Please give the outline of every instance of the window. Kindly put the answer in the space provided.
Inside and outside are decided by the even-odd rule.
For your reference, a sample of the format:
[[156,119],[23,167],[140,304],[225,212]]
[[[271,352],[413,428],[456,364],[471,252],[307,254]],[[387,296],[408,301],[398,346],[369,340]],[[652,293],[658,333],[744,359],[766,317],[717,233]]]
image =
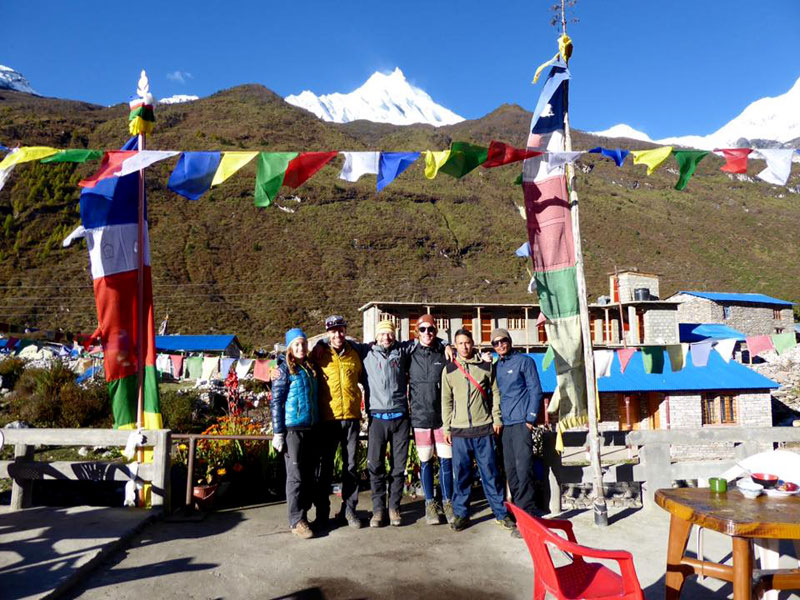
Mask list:
[[515,330],[526,330],[525,315],[523,311],[511,311],[508,313],[507,324],[507,328]]
[[538,341],[542,344],[546,344],[548,340],[545,324],[543,322],[537,326]]
[[462,328],[468,331],[473,332],[473,323],[474,315],[472,311],[462,313]]
[[449,317],[444,314],[433,314],[437,330],[438,331],[449,331],[451,326]]
[[737,422],[737,400],[735,396],[729,395],[724,395],[704,394],[702,398],[702,425],[735,425]]
[[394,315],[389,313],[381,312],[379,318],[379,322],[385,320],[390,320],[394,325],[396,329],[400,327],[400,318]]
[[781,313],[780,309],[773,309],[773,319],[780,320],[781,318]]
[[731,316],[731,307],[729,306],[724,306],[722,307],[723,311],[723,319],[729,319]]

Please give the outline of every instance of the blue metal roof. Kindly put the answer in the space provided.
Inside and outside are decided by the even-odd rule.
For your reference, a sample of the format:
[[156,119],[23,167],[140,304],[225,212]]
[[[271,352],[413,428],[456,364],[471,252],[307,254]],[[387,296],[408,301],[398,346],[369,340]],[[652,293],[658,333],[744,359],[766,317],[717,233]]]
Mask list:
[[681,342],[695,342],[707,339],[735,339],[738,341],[745,341],[746,337],[743,333],[728,326],[723,324],[709,323],[704,324],[688,323],[679,323],[679,338]]
[[235,335],[178,335],[156,336],[155,341],[157,351],[168,352],[222,352],[228,348],[233,341],[238,347],[239,345]]
[[771,297],[763,294],[755,293],[731,293],[691,291],[682,291],[677,293],[692,295],[717,302],[746,303],[752,303],[785,306],[793,306],[792,302]]
[[[664,349],[664,372],[659,374],[654,373],[648,374],[644,372],[643,353],[639,351],[634,353],[623,375],[620,371],[619,359],[615,352],[610,376],[598,378],[599,393],[636,392],[675,392],[680,391],[695,392],[717,390],[767,390],[779,387],[777,383],[732,360],[727,364],[715,350],[711,351],[707,367],[694,367],[691,361],[691,351],[689,351],[684,368],[677,372],[672,373],[668,354]],[[556,386],[555,364],[551,365],[547,371],[543,371],[542,366],[543,353],[527,354],[534,359],[544,394],[552,394]]]

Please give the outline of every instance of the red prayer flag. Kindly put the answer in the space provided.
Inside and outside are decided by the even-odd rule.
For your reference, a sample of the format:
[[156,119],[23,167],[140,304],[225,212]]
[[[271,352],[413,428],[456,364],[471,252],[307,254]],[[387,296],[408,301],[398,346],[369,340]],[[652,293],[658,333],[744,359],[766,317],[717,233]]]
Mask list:
[[504,143],[496,141],[491,141],[488,151],[488,155],[487,160],[481,165],[485,168],[497,167],[503,165],[521,161],[532,157],[541,155],[542,152],[531,150],[515,148]]
[[738,148],[736,149],[716,149],[716,151],[722,152],[727,162],[721,168],[722,171],[730,173],[739,173],[746,174],[747,170],[747,157],[753,151],[748,148]]
[[94,188],[97,183],[102,180],[113,177],[115,173],[119,171],[123,162],[127,159],[137,154],[137,151],[109,151],[104,154],[99,170],[92,176],[79,182],[78,185],[85,188]]
[[750,336],[746,337],[746,341],[749,353],[752,357],[766,351],[773,350],[774,346],[770,335],[760,335],[758,336]]
[[636,351],[636,349],[632,348],[623,348],[617,350],[617,354],[620,362],[620,371],[623,375],[631,358]]
[[293,188],[297,188],[301,185],[325,165],[337,156],[338,152],[307,152],[301,153],[289,162],[283,181],[283,185]]

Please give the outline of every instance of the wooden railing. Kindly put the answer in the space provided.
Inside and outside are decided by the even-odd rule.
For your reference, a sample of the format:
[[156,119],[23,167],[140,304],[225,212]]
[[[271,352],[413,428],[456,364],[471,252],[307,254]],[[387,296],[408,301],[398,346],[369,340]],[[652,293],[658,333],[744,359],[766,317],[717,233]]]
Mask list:
[[0,477],[12,477],[11,511],[31,507],[32,486],[34,480],[51,479],[93,481],[134,481],[151,483],[151,504],[153,508],[162,508],[168,505],[169,496],[170,430],[144,430],[145,448],[153,449],[153,463],[139,464],[135,476],[126,463],[95,461],[63,461],[47,462],[34,460],[34,448],[39,445],[50,446],[90,446],[125,447],[131,430],[83,429],[2,429],[6,446],[13,446],[15,450],[15,460],[0,460]]

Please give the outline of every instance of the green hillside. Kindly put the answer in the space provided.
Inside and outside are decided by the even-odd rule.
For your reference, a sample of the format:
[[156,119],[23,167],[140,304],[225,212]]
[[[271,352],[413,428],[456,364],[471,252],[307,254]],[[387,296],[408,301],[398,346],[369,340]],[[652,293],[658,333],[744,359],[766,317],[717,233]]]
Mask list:
[[[171,193],[165,187],[174,159],[149,169],[147,175],[156,320],[169,311],[171,332],[194,333],[234,332],[250,346],[272,345],[288,327],[298,325],[317,333],[326,314],[339,311],[353,322],[353,333],[360,332],[359,306],[370,300],[485,301],[528,302],[526,263],[513,252],[527,238],[520,212],[522,189],[513,183],[520,170],[519,164],[489,170],[480,168],[459,181],[443,175],[429,182],[417,163],[377,196],[374,176],[352,184],[337,179],[342,160],[338,158],[293,194],[287,188],[277,203],[288,211],[253,207],[254,163],[195,203]],[[736,180],[718,170],[722,160],[708,156],[684,192],[673,190],[677,175],[672,161],[648,178],[642,166],[618,168],[598,155],[586,155],[578,164],[582,235],[590,297],[607,293],[607,273],[617,266],[662,274],[662,297],[680,289],[760,292],[800,302],[799,196],[782,187]],[[402,127],[364,122],[331,125],[289,104],[264,87],[246,84],[188,104],[158,107],[156,131],[149,148],[187,150],[401,150],[445,149],[453,139],[487,145],[492,139],[523,146],[531,113],[507,104],[483,118],[437,129],[429,126]],[[60,242],[79,222],[77,181],[97,169],[97,163],[80,166],[28,164],[16,168],[0,196],[0,322],[90,332],[97,325],[85,243],[63,249]],[[116,148],[127,139],[127,105],[106,108],[3,91],[0,95],[0,141],[7,144]],[[621,143],[576,133],[575,149]]]

